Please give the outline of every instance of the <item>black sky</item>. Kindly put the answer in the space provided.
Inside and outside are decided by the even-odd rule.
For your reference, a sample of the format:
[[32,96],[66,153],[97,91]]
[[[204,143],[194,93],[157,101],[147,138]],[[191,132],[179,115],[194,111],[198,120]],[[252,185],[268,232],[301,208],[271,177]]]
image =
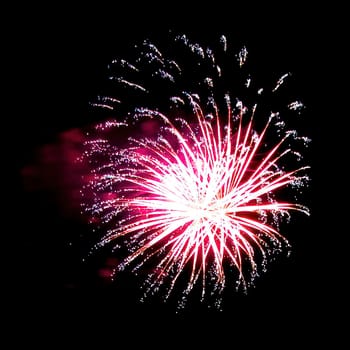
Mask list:
[[[94,121],[88,111],[88,102],[95,94],[106,66],[111,59],[122,54],[128,45],[145,37],[162,38],[169,29],[185,33],[199,41],[213,42],[222,34],[226,34],[230,40],[244,43],[262,72],[287,69],[295,74],[301,97],[306,106],[304,129],[313,140],[310,157],[312,182],[305,199],[311,208],[312,215],[309,219],[298,214],[288,229],[293,247],[293,253],[290,259],[277,260],[247,296],[233,296],[226,304],[223,312],[209,311],[199,305],[190,306],[182,316],[174,316],[172,307],[155,302],[142,305],[136,302],[135,283],[130,277],[129,286],[116,289],[109,285],[104,286],[93,280],[92,268],[81,267],[79,262],[85,246],[79,246],[78,231],[85,235],[88,228],[81,222],[62,213],[52,193],[23,190],[21,203],[24,213],[18,224],[22,243],[17,258],[23,266],[19,289],[25,291],[27,303],[51,309],[53,313],[64,310],[64,317],[88,318],[89,310],[102,318],[114,314],[115,324],[123,317],[146,321],[154,317],[169,322],[214,322],[227,325],[226,319],[233,325],[254,324],[256,328],[274,313],[272,328],[281,326],[279,322],[289,324],[289,336],[309,334],[308,324],[322,317],[324,305],[320,305],[319,296],[324,288],[324,275],[328,274],[329,266],[323,262],[324,255],[320,251],[324,245],[321,231],[316,228],[321,216],[321,203],[316,199],[321,187],[321,180],[319,176],[323,137],[323,126],[327,117],[320,108],[321,91],[326,87],[327,73],[324,69],[327,31],[317,22],[313,24],[311,14],[296,10],[288,15],[283,11],[275,15],[271,14],[255,19],[247,13],[214,14],[177,15],[168,18],[164,15],[134,15],[130,10],[112,12],[107,10],[87,16],[83,12],[52,11],[50,15],[31,21],[23,31],[19,48],[19,57],[27,57],[18,63],[25,73],[22,77],[25,81],[20,86],[20,94],[25,97],[27,114],[20,116],[19,134],[20,144],[18,155],[19,169],[31,163],[43,145],[57,142],[57,135],[69,129],[82,127]],[[70,235],[74,236],[73,243],[78,244],[79,248],[72,248],[66,245]],[[292,327],[292,318],[301,321]]]

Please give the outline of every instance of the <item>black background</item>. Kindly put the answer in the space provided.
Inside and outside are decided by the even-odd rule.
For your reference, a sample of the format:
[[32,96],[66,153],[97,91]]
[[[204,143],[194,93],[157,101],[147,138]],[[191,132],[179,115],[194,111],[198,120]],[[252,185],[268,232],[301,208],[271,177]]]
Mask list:
[[304,339],[316,341],[329,321],[328,312],[335,307],[327,291],[331,288],[332,264],[325,253],[327,230],[325,226],[320,229],[320,221],[323,217],[321,201],[317,200],[320,191],[327,191],[321,178],[323,156],[325,152],[325,125],[328,117],[324,99],[329,89],[330,33],[325,14],[315,11],[310,13],[299,7],[252,14],[249,10],[230,11],[221,6],[212,13],[210,9],[203,13],[181,8],[174,12],[170,9],[161,14],[154,13],[151,9],[144,10],[113,8],[96,9],[92,7],[87,15],[86,10],[48,9],[43,16],[27,16],[16,44],[16,69],[20,72],[17,85],[24,110],[14,123],[19,141],[17,155],[18,169],[32,162],[38,149],[48,143],[55,143],[57,134],[71,128],[81,127],[92,121],[88,111],[88,102],[94,96],[105,67],[111,59],[121,54],[128,45],[146,37],[160,37],[170,29],[185,33],[197,40],[216,40],[222,33],[245,44],[249,52],[261,65],[258,69],[273,71],[287,69],[295,74],[302,99],[307,107],[305,114],[305,131],[313,139],[310,156],[312,182],[305,200],[310,207],[312,215],[308,218],[299,215],[289,228],[293,251],[291,258],[278,260],[247,296],[235,295],[228,299],[222,312],[191,304],[181,315],[175,315],[173,306],[155,302],[140,304],[136,298],[134,280],[125,281],[127,286],[118,288],[93,281],[93,267],[80,267],[81,250],[66,246],[71,234],[77,237],[77,232],[85,233],[88,228],[79,221],[63,216],[53,196],[44,192],[27,192],[20,186],[20,205],[22,213],[16,224],[20,239],[15,259],[21,266],[15,277],[23,307],[22,311],[26,322],[30,322],[36,313],[41,320],[60,320],[63,334],[69,328],[74,334],[81,325],[103,326],[116,338],[126,331],[136,334],[143,329],[151,329],[149,337],[167,336],[171,340],[179,334],[193,334],[191,328],[202,327],[201,339],[231,341],[243,334],[259,334],[261,341],[283,338],[283,344]]

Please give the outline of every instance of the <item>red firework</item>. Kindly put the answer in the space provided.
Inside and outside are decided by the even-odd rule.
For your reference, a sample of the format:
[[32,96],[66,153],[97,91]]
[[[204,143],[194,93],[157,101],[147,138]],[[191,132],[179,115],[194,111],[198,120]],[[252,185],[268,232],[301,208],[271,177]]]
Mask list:
[[[91,193],[94,201],[85,203],[86,211],[108,228],[98,247],[110,244],[128,249],[124,259],[115,269],[114,275],[129,266],[135,271],[156,264],[147,278],[147,291],[156,291],[163,284],[167,286],[167,297],[181,276],[186,276],[185,294],[189,293],[200,280],[203,298],[209,287],[221,292],[227,280],[227,266],[232,266],[237,273],[236,283],[244,288],[252,282],[258,273],[258,265],[265,265],[268,256],[289,243],[278,231],[278,222],[292,210],[309,214],[308,209],[302,205],[278,200],[276,195],[279,190],[288,186],[300,186],[307,177],[302,174],[307,166],[284,171],[283,160],[293,152],[287,141],[298,138],[294,131],[285,131],[268,149],[267,134],[272,125],[282,124],[277,113],[271,113],[270,118],[260,132],[254,130],[254,116],[258,107],[254,105],[250,112],[239,100],[232,111],[229,94],[225,95],[227,116],[223,122],[213,98],[209,96],[206,101],[213,106],[214,113],[208,114],[203,112],[197,95],[182,92],[183,97],[175,96],[170,99],[176,105],[184,105],[187,100],[195,119],[190,122],[179,114],[174,118],[154,108],[137,108],[122,121],[112,120],[95,126],[99,137],[87,142],[88,149],[84,156],[94,168],[87,187]],[[150,62],[181,71],[172,61],[168,65],[154,45],[148,44]],[[202,57],[214,62],[213,53],[207,50],[206,56],[198,47],[185,41],[185,45]],[[149,91],[139,84],[119,78],[118,82],[143,93]],[[111,130],[117,130],[118,145],[100,136]],[[112,110],[116,98],[101,98],[98,105]],[[121,60],[121,66],[133,71],[140,71],[136,66]],[[130,127],[135,132],[140,128],[139,137],[125,138]],[[245,63],[247,53],[244,49],[239,56],[239,66]],[[162,71],[162,78],[174,81],[173,76]],[[273,92],[278,89],[288,75],[284,75],[278,82]],[[213,80],[206,78],[207,85],[212,88]],[[290,109],[300,108],[295,103],[289,104]],[[215,70],[220,78],[221,69]]]

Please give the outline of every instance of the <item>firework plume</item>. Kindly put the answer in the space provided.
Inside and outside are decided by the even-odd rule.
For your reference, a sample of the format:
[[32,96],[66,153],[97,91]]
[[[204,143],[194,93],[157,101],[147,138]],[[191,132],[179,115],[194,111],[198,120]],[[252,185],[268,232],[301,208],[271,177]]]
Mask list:
[[111,277],[116,277],[126,268],[145,275],[145,295],[164,288],[166,299],[178,284],[182,286],[184,298],[199,284],[202,298],[209,294],[220,295],[230,275],[234,276],[236,287],[246,289],[265,268],[268,258],[289,247],[287,240],[279,230],[279,224],[283,218],[289,219],[291,211],[297,211],[308,214],[308,208],[288,199],[295,188],[299,189],[307,182],[306,165],[301,165],[302,155],[291,145],[304,146],[310,141],[287,126],[282,113],[299,114],[303,107],[301,101],[286,101],[285,111],[268,111],[260,107],[265,94],[277,95],[291,74],[283,74],[268,91],[255,85],[250,75],[244,69],[249,54],[245,46],[229,59],[228,44],[224,35],[220,38],[217,56],[212,48],[205,48],[183,36],[175,36],[173,46],[162,51],[153,43],[147,40],[137,47],[129,59],[115,59],[109,66],[109,92],[92,102],[93,107],[106,112],[106,121],[99,123],[90,132],[82,162],[88,163],[92,171],[85,179],[83,190],[84,210],[103,235],[94,248],[110,245],[120,260]]

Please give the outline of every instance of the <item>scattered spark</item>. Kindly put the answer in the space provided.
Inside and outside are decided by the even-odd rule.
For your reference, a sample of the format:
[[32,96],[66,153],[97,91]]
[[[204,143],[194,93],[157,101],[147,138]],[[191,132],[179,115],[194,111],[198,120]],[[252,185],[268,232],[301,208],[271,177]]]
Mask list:
[[276,85],[272,91],[274,92],[278,90],[283,83],[285,82],[286,78],[290,76],[290,73],[287,73],[280,77],[279,79],[276,84]]

